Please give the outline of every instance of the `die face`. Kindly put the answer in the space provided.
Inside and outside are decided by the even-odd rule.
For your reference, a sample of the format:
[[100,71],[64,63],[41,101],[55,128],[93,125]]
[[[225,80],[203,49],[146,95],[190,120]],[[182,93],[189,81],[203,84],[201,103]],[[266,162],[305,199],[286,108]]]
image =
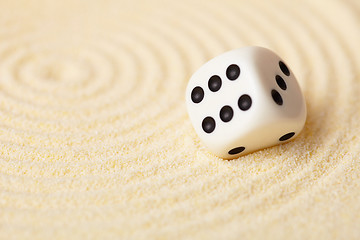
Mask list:
[[[232,143],[238,141],[239,136],[245,135],[251,128],[252,123],[251,119],[255,117],[254,105],[256,105],[252,99],[257,97],[254,95],[257,94],[254,81],[245,81],[253,78],[253,71],[243,71],[252,52],[244,52],[244,50],[233,50],[213,59],[206,63],[197,71],[192,76],[187,87],[186,94],[186,99],[189,116],[196,132],[208,148],[217,155],[224,158],[229,156],[228,151],[232,149]],[[198,102],[194,102],[194,97],[201,91],[202,99]],[[212,84],[216,81],[220,80],[221,84],[220,89],[214,88],[214,85],[218,86],[219,84]]]
[[[305,102],[295,78],[287,66],[278,65],[281,60],[277,55],[266,49],[257,47],[246,47],[225,53],[209,61],[193,74],[188,84],[186,92],[186,100],[189,116],[196,132],[205,145],[216,155],[226,159],[230,159],[256,150],[283,142],[293,138],[300,132],[304,124],[306,116]],[[272,90],[279,92],[283,105],[279,105],[280,99]],[[276,79],[277,74],[285,79]]]
[[260,83],[259,86],[263,92],[262,96],[263,96],[267,99],[263,99],[264,102],[273,114],[269,114],[279,118],[285,118],[293,121],[298,120],[304,123],[306,116],[306,107],[304,98],[302,94],[301,89],[292,71],[282,59],[273,52],[264,48],[257,47],[253,49],[254,65],[255,63],[257,74],[257,79]]

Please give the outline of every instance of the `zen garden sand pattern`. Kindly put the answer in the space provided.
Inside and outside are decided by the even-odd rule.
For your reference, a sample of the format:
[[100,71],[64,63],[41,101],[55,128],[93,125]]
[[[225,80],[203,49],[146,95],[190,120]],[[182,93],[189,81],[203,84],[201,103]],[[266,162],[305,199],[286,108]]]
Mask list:
[[[360,239],[360,2],[356,0],[285,1],[199,0],[170,1],[160,0],[120,1],[110,0],[100,1],[70,0],[56,1],[34,0],[0,1],[0,239]],[[262,46],[273,50],[287,62],[296,76],[306,99],[308,114],[304,130],[291,142],[252,153],[230,161],[218,158],[207,151],[192,128],[185,106],[185,88],[192,73],[208,60],[226,51],[249,45]]]

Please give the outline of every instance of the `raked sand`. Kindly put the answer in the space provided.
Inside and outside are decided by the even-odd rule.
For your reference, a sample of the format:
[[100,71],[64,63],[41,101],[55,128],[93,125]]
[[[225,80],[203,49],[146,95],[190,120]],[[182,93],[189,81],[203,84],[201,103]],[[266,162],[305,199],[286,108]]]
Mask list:
[[[164,1],[94,1],[76,0],[48,1],[0,0],[0,239],[305,239],[360,239],[360,4],[358,0],[234,1]],[[231,161],[221,160],[207,151],[193,130],[185,108],[185,88],[192,73],[208,60],[226,51],[248,45],[258,45],[272,49],[286,61],[296,76],[306,98],[308,115],[304,131],[291,142],[259,151]]]

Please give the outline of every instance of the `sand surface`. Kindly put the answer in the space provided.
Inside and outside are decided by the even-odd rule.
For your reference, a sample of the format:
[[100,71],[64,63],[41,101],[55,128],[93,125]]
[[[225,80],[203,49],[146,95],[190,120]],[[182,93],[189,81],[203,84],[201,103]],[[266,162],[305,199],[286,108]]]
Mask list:
[[[1,0],[0,5],[0,239],[360,239],[360,2],[356,0],[254,1],[163,1],[159,0],[143,1],[80,1]],[[308,115],[304,130],[294,141],[253,153],[231,161],[220,160],[206,150],[195,133],[186,112],[184,94],[189,77],[206,61],[226,51],[248,45],[258,45],[272,49],[284,58],[295,74],[306,98]]]

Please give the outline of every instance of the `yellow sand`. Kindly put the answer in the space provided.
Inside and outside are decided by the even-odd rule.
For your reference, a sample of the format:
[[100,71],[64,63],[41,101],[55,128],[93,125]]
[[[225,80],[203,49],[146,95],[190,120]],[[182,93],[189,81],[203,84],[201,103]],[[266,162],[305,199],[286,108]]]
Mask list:
[[[257,1],[193,1],[109,1],[58,1],[0,0],[0,239],[295,239],[360,239],[360,4],[359,0]],[[307,101],[308,117],[304,131],[292,142],[253,153],[232,161],[225,161],[214,156],[205,149],[191,126],[184,103],[184,91],[190,75],[206,61],[226,51],[247,45],[260,45],[271,49],[285,59],[299,80]]]

